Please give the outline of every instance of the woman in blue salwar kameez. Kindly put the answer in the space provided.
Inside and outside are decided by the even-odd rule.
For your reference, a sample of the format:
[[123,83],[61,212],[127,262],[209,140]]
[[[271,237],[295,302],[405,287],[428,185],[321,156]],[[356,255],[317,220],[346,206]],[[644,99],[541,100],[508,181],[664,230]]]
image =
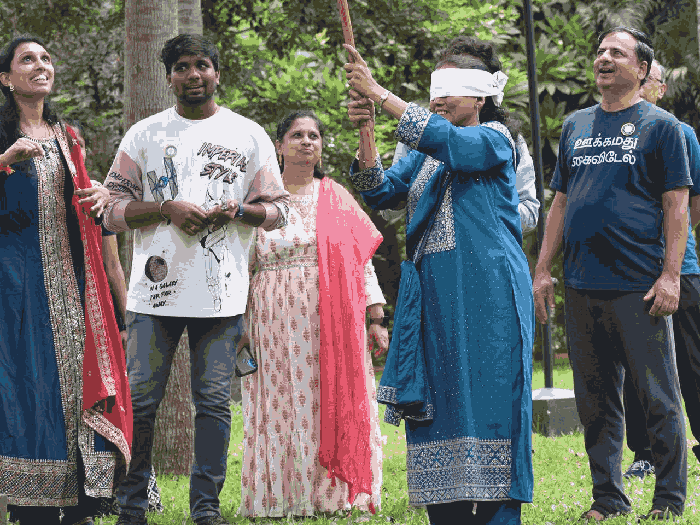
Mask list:
[[51,57],[39,39],[25,36],[14,38],[0,54],[0,89],[6,101],[0,108],[0,309],[0,492],[8,497],[12,521],[25,525],[91,525],[101,499],[111,497],[116,477],[130,461],[132,416],[124,353],[121,346],[100,251],[100,229],[95,220],[109,200],[109,191],[91,185],[74,131],[66,127],[45,100],[53,87],[54,71]]
[[[436,206],[440,206],[427,238],[418,270],[422,299],[419,306],[427,392],[421,411],[395,402],[402,388],[413,387],[383,379],[377,396],[387,404],[386,419],[396,424],[405,417],[407,441],[407,473],[410,505],[427,506],[431,523],[520,524],[521,503],[533,501],[533,475],[531,453],[531,376],[534,316],[529,267],[521,247],[522,237],[515,183],[516,152],[512,122],[500,105],[505,78],[490,44],[461,36],[441,55],[431,81],[431,111],[406,103],[377,84],[362,58],[352,47],[346,46],[354,60],[345,66],[351,97],[348,114],[353,122],[373,121],[373,102],[399,121],[395,136],[414,150],[389,170],[383,170],[371,133],[360,131],[371,139],[361,141],[358,157],[350,168],[350,177],[366,203],[375,209],[406,209],[407,253],[412,256]],[[451,179],[439,203],[440,186],[449,174]]]

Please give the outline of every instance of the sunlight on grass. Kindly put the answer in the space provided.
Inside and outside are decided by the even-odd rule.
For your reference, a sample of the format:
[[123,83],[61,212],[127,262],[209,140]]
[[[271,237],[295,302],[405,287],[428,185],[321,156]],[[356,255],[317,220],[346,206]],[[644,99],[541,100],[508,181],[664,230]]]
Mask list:
[[[533,503],[523,506],[523,525],[556,525],[576,522],[581,513],[589,509],[592,501],[590,472],[582,435],[578,434],[549,438],[533,434],[533,447],[535,451],[533,458],[535,495]],[[383,472],[382,506],[377,515],[368,517],[355,511],[350,518],[344,514],[317,518],[312,522],[321,525],[336,525],[366,523],[395,523],[405,525],[428,525],[426,511],[408,506],[405,457],[406,445],[404,426],[398,428],[381,422],[381,431],[385,438]],[[231,440],[229,450],[227,480],[220,498],[223,516],[232,523],[250,523],[249,519],[237,516],[240,499],[240,484],[243,431],[243,419],[241,406],[233,406]],[[189,478],[184,476],[159,475],[158,480],[165,509],[164,514],[148,514],[149,523],[156,525],[193,525],[189,515]],[[679,525],[700,523],[700,466],[691,451],[688,460],[688,494],[684,516],[675,523]],[[636,515],[644,514],[650,510],[655,478],[649,476],[645,481],[625,482],[626,493],[631,500]],[[567,360],[557,360],[554,371],[554,387],[573,389],[573,379]],[[611,525],[623,525],[637,523],[636,516],[623,516],[604,522]],[[533,389],[544,387],[544,379],[541,367],[536,364],[533,376]],[[291,518],[273,522],[258,519],[257,523],[291,524],[303,522]],[[625,448],[623,468],[627,467],[633,459],[631,452]],[[98,519],[97,524],[108,525],[116,524],[116,517]],[[380,404],[380,418],[383,418],[384,407]],[[688,448],[698,443],[689,439]]]

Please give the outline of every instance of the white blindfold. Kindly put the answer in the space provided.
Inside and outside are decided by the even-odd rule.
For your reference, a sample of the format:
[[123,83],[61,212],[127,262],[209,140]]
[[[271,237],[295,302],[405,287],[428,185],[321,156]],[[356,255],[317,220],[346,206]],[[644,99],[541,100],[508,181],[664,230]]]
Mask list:
[[430,101],[440,97],[455,96],[464,96],[481,97],[492,96],[496,106],[500,106],[503,99],[503,91],[508,79],[507,75],[500,71],[493,74],[486,71],[474,69],[444,68],[433,72],[431,76]]

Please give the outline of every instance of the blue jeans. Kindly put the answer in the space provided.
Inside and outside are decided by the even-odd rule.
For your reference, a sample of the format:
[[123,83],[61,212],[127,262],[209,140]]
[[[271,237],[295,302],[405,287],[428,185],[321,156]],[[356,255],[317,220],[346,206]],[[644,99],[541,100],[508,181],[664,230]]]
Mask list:
[[131,392],[134,419],[132,457],[128,473],[117,489],[116,494],[121,513],[140,519],[144,518],[148,505],[147,487],[151,468],[151,456],[156,412],[163,398],[175,351],[185,326],[188,330],[190,345],[191,381],[192,396],[195,408],[195,430],[194,457],[190,480],[190,509],[193,520],[220,515],[218,496],[224,485],[231,423],[230,402],[230,386],[235,364],[236,347],[241,335],[242,316],[218,318],[197,318],[167,317],[127,312],[128,341],[127,348],[127,368]]
[[566,288],[566,325],[570,360],[573,371],[576,402],[584,432],[585,444],[591,470],[594,503],[591,508],[607,513],[626,513],[632,510],[622,483],[622,453],[625,419],[623,404],[623,383],[628,380],[633,386],[633,395],[643,408],[656,474],[656,483],[652,506],[661,509],[669,507],[678,515],[683,512],[686,495],[687,472],[685,427],[675,355],[671,318],[652,317],[644,311],[644,292],[597,291]]

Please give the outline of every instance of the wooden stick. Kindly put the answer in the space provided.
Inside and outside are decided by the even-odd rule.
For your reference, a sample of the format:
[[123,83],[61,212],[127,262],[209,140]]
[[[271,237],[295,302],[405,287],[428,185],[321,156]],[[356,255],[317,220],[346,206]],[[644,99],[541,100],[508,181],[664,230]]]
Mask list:
[[347,0],[337,0],[338,9],[341,21],[342,27],[345,43],[355,47],[354,38]]
[[[337,0],[337,4],[345,43],[355,47],[353,30],[348,5],[347,0]],[[363,121],[359,127],[360,140],[363,146],[363,149],[366,154],[371,154],[374,132],[372,125],[369,121]],[[373,157],[372,159],[365,159],[365,164],[373,165],[375,160]],[[352,60],[350,53],[348,53],[350,60]]]

